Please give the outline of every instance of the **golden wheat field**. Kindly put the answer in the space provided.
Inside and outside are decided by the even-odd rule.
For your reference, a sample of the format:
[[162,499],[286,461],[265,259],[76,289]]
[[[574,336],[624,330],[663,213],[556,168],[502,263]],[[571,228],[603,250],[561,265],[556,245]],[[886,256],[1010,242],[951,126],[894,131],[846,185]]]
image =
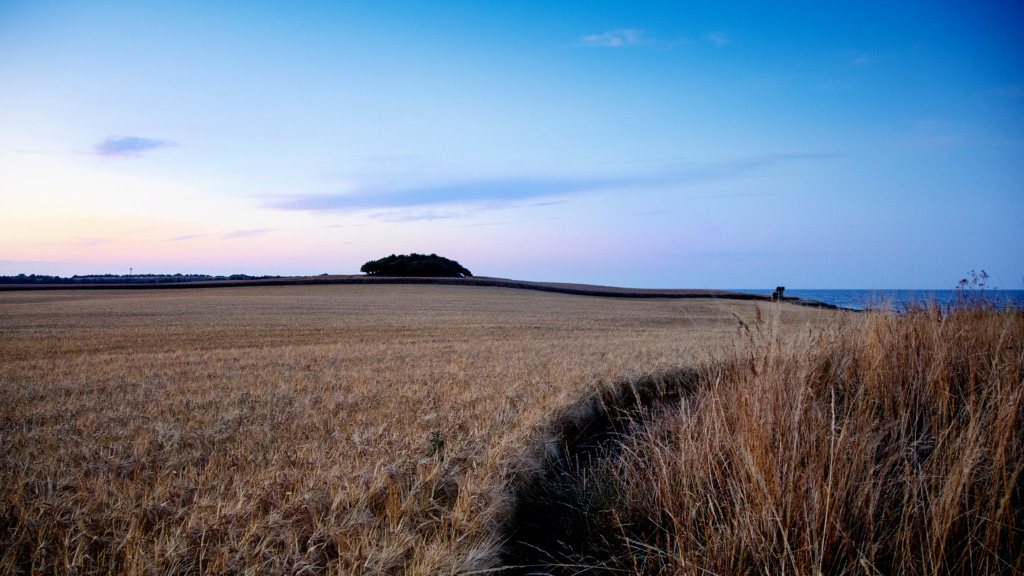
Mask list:
[[553,416],[614,382],[677,367],[705,363],[745,345],[742,323],[769,316],[776,331],[798,333],[827,322],[835,314],[791,305],[706,299],[636,300],[574,296],[499,288],[399,285],[323,285],[174,290],[10,292],[0,294],[0,507],[0,572],[34,574],[310,573],[315,574],[465,574],[498,568],[516,481],[538,466]]

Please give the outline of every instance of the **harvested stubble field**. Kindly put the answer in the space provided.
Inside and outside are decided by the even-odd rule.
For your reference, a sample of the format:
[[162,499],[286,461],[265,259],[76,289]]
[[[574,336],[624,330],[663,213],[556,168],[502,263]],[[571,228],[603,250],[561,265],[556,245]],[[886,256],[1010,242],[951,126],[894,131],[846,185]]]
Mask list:
[[497,567],[517,484],[539,466],[557,414],[618,382],[737,354],[749,339],[743,327],[765,317],[779,334],[807,333],[811,326],[829,323],[836,313],[761,302],[713,300],[621,300],[480,287],[395,285],[324,285],[149,291],[12,292],[0,294],[0,520],[0,573],[132,574],[215,573],[435,574],[485,571]]

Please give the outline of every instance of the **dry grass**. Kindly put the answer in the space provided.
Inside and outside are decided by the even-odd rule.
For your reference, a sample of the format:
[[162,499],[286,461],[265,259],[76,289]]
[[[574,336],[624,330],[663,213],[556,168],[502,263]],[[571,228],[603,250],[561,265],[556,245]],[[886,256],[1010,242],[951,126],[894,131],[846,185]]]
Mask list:
[[706,368],[699,390],[625,444],[623,456],[582,480],[577,497],[601,502],[601,525],[593,534],[589,552],[615,555],[614,566],[627,572],[678,574],[716,573],[721,574],[1024,574],[1024,313],[998,313],[970,303],[947,316],[934,306],[906,313],[854,315],[795,340],[754,334],[749,349],[735,362]]
[[536,465],[552,416],[617,379],[708,361],[743,344],[737,318],[749,323],[760,314],[780,314],[775,325],[785,334],[825,320],[825,313],[789,306],[714,300],[614,300],[489,288],[426,286],[304,286],[171,291],[22,292],[0,296],[0,572],[33,574],[314,573],[463,573],[494,567],[517,473]]

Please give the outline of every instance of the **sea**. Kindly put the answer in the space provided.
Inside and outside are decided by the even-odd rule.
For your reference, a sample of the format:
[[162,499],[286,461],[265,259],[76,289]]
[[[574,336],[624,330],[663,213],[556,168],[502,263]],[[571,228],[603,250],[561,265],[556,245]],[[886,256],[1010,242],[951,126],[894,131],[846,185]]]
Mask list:
[[[824,290],[806,289],[792,289],[786,288],[783,295],[796,297],[802,300],[814,300],[843,308],[859,310],[872,309],[883,309],[904,310],[909,306],[934,301],[944,308],[957,300],[957,290],[913,290],[909,289],[857,290],[833,289]],[[1024,290],[1011,290],[985,289],[983,293],[967,291],[970,296],[981,297],[1000,308],[1010,306],[1024,310]],[[730,291],[757,294],[772,295],[773,289],[735,289]]]

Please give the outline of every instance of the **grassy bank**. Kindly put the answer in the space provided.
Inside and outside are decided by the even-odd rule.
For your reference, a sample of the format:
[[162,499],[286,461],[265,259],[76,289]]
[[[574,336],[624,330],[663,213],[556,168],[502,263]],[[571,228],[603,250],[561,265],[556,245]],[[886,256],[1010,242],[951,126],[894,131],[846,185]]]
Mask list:
[[778,337],[756,324],[746,349],[730,362],[711,364],[702,370],[692,393],[648,419],[642,430],[626,439],[614,457],[578,473],[572,486],[558,492],[577,513],[569,544],[551,556],[555,572],[576,573],[585,566],[622,573],[665,574],[949,574],[1018,574],[1024,572],[1024,316],[1019,312],[995,312],[976,302],[945,314],[934,306],[899,315],[878,313],[846,316],[822,331],[809,330],[797,338]]

